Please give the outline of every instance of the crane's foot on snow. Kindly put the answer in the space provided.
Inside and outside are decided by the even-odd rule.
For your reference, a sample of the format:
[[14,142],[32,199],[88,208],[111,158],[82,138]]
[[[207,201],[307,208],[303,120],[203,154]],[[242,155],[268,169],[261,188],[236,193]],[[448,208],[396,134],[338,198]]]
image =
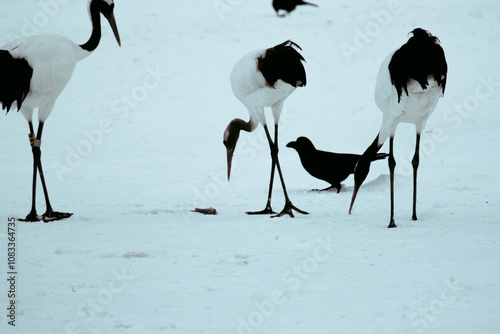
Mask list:
[[270,203],[268,203],[265,209],[260,211],[254,211],[246,212],[246,214],[251,215],[262,215],[271,214],[275,214],[277,213],[272,210]]
[[37,215],[36,211],[31,211],[24,219],[22,218],[18,218],[19,221],[28,222],[36,222],[42,220],[42,216]]
[[270,216],[273,217],[271,218],[280,217],[286,214],[293,218],[294,216],[292,210],[298,211],[297,212],[305,215],[309,214],[308,212],[301,210],[294,206],[291,202],[292,201],[286,201],[284,209],[278,214],[274,216]]
[[394,219],[391,219],[390,223],[388,227],[389,228],[396,228],[397,226],[395,223]]
[[18,219],[19,221],[28,222],[35,222],[40,221],[49,222],[57,220],[61,220],[67,218],[68,218],[73,215],[73,213],[57,212],[50,209],[46,211],[43,215],[39,216],[35,211],[30,212],[24,219],[20,218]]
[[42,218],[44,222],[48,222],[65,219],[68,218],[74,214],[72,213],[58,212],[51,210],[47,210],[42,216]]

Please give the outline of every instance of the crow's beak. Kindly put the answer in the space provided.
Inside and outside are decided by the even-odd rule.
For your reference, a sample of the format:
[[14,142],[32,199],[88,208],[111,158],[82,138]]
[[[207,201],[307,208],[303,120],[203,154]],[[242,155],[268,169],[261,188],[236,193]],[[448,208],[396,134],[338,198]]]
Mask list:
[[292,141],[290,142],[285,146],[291,148],[296,148],[296,141]]

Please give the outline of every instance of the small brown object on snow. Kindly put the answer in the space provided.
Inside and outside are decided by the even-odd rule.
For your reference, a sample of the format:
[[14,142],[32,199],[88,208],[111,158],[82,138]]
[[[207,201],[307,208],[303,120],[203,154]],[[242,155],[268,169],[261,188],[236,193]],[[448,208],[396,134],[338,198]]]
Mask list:
[[196,212],[201,213],[205,215],[217,215],[217,210],[211,207],[209,208],[196,208],[195,210],[191,210],[191,212]]

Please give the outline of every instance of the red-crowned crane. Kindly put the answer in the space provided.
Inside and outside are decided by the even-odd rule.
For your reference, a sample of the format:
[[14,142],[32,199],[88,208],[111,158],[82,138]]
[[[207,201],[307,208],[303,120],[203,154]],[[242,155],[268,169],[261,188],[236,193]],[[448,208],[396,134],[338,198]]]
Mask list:
[[[289,40],[266,50],[260,50],[249,53],[236,63],[231,73],[230,80],[233,93],[247,108],[251,119],[247,122],[239,118],[231,120],[224,133],[223,142],[227,150],[228,181],[230,179],[231,165],[232,159],[239,136],[241,130],[248,132],[254,131],[260,122],[263,126],[270,146],[272,162],[268,198],[265,210],[254,212],[247,212],[247,214],[274,214],[271,205],[271,199],[275,169],[277,167],[285,198],[285,205],[283,210],[274,217],[282,216],[286,214],[293,217],[292,209],[303,214],[308,213],[295,207],[290,200],[287,192],[278,157],[278,125],[284,102],[289,95],[294,92],[297,87],[302,87],[306,85],[306,73],[302,61],[306,61],[295,48],[302,49],[295,43]],[[264,107],[271,107],[274,121],[275,138],[273,142],[267,126]]]
[[434,110],[440,97],[444,95],[447,77],[447,64],[444,52],[439,43],[439,39],[424,29],[418,28],[410,32],[413,36],[400,48],[389,55],[382,64],[378,76],[375,91],[375,102],[383,114],[381,129],[374,141],[367,149],[359,160],[355,169],[355,185],[349,211],[350,215],[358,191],[369,171],[371,161],[389,136],[390,140],[389,157],[391,209],[389,228],[396,227],[394,219],[394,173],[396,164],[393,153],[393,144],[395,132],[398,124],[402,122],[415,124],[416,130],[416,144],[414,156],[412,160],[413,172],[413,209],[412,220],[417,220],[416,210],[417,192],[417,171],[419,164],[419,153],[420,137],[428,118]]
[[[89,40],[84,44],[78,45],[64,37],[56,35],[40,35],[22,38],[10,42],[0,48],[0,101],[3,107],[8,112],[13,105],[27,119],[30,131],[29,137],[32,148],[33,158],[32,207],[30,212],[23,221],[52,221],[70,217],[72,213],[57,212],[52,209],[49,199],[41,162],[41,140],[44,123],[52,111],[56,100],[70,80],[76,63],[90,55],[99,44],[101,36],[101,13],[108,20],[119,46],[121,43],[114,16],[114,0],[90,0],[88,6],[93,29]],[[36,210],[36,193],[37,173],[39,173],[44,192],[47,210],[42,216],[38,216]],[[38,127],[36,137],[33,125],[33,111],[38,107]]]

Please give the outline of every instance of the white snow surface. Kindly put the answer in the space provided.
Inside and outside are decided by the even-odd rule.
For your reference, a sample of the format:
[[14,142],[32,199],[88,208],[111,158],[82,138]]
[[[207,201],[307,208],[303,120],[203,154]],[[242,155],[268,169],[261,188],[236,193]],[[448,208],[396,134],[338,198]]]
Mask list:
[[[26,121],[14,110],[0,118],[0,310],[0,333],[131,333],[230,334],[437,333],[500,333],[500,203],[499,189],[500,74],[500,2],[488,0],[354,1],[316,0],[320,8],[303,6],[286,18],[277,18],[268,0],[116,1],[115,15],[123,46],[119,49],[108,23],[103,19],[103,38],[95,53],[80,62],[44,127],[42,159],[54,210],[74,212],[70,219],[48,223],[16,223],[16,327],[8,325],[7,229],[8,217],[23,217],[30,211],[32,160]],[[440,38],[450,67],[446,92],[423,132],[418,194],[418,221],[411,221],[412,189],[411,166],[415,137],[414,126],[401,123],[395,136],[396,174],[395,229],[389,229],[389,182],[387,162],[377,160],[360,191],[351,216],[347,212],[353,189],[353,176],[343,182],[342,192],[310,193],[310,189],[328,186],[304,172],[296,152],[284,145],[300,136],[308,136],[319,149],[361,154],[377,135],[382,117],[372,98],[379,66],[389,53],[407,41],[408,33],[418,26],[427,29]],[[252,134],[242,133],[235,153],[230,183],[226,179],[226,153],[222,141],[223,131],[232,118],[249,119],[246,109],[232,94],[228,78],[233,65],[247,52],[276,45],[290,38],[303,48],[308,78],[307,87],[297,89],[286,102],[280,126],[280,159],[292,203],[311,214],[279,218],[245,215],[245,211],[264,209],[271,161],[262,126]],[[82,44],[91,36],[86,1],[23,0],[2,2],[0,45],[17,35],[55,33]],[[285,199],[276,178],[272,208],[281,210]],[[190,209],[216,207],[218,216],[204,216]],[[39,215],[46,209],[39,183],[37,205]]]

